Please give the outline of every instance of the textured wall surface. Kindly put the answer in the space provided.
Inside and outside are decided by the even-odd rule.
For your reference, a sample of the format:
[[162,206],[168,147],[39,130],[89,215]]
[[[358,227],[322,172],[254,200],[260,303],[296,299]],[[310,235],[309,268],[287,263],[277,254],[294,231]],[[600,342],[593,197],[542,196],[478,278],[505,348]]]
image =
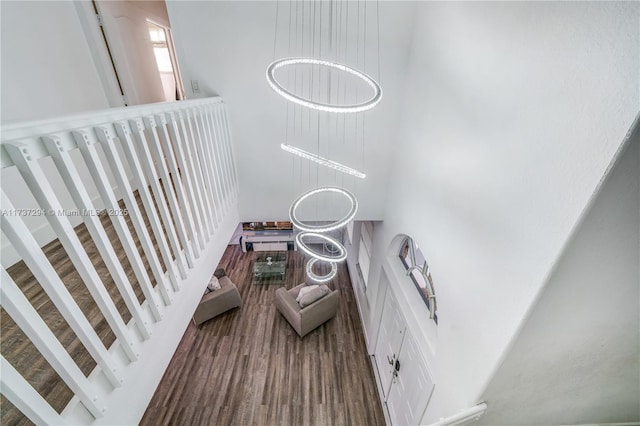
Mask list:
[[488,425],[503,424],[570,424],[640,422],[640,274],[640,126],[634,137],[622,153],[560,259],[501,367],[483,396],[489,407],[481,422]]
[[2,122],[19,121],[55,117],[72,113],[109,107],[74,6],[72,2],[29,2],[7,1],[2,4],[1,30],[2,36],[1,56],[2,62],[2,83],[1,106]]
[[[398,151],[387,198],[387,210],[371,263],[378,266],[387,255],[390,242],[397,234],[409,234],[418,244],[432,268],[439,309],[437,333],[423,349],[437,385],[422,422],[428,424],[477,403],[536,296],[546,282],[571,233],[639,110],[639,53],[640,3],[423,3],[417,14],[406,84],[405,105],[399,125]],[[391,283],[401,305],[408,311],[423,310],[412,287]],[[380,269],[370,271],[373,287]],[[371,320],[374,324],[380,312],[378,305]],[[567,301],[567,312],[575,308]],[[426,328],[421,321],[415,327]]]

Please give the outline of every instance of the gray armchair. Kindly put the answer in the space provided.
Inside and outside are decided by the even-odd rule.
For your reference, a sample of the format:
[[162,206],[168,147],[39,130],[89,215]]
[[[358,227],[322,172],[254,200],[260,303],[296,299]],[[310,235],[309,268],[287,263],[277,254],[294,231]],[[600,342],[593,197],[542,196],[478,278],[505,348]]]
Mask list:
[[236,307],[240,307],[242,304],[241,298],[236,286],[228,277],[224,269],[221,268],[215,271],[214,275],[218,278],[221,288],[210,292],[204,295],[193,315],[193,320],[196,326],[226,311]]
[[284,287],[277,289],[275,296],[275,304],[279,312],[284,316],[300,337],[304,336],[336,315],[339,301],[339,292],[335,290],[331,292],[322,298],[303,308],[301,308],[296,299],[299,292],[306,284],[303,283],[287,291]]

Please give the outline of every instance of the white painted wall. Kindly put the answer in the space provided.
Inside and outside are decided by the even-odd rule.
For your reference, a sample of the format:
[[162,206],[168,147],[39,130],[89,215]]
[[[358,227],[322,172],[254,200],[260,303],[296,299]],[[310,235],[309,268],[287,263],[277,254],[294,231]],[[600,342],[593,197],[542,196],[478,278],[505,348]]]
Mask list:
[[[383,289],[378,287],[382,261],[393,238],[401,232],[412,236],[418,243],[433,269],[439,308],[438,340],[431,364],[436,388],[423,422],[427,423],[473,405],[482,395],[518,327],[557,260],[572,229],[639,109],[639,3],[439,3],[413,4],[381,2],[381,47],[384,102],[368,116],[367,181],[357,187],[362,219],[385,219],[376,231],[368,297],[374,309],[368,321],[375,325]],[[286,217],[287,206],[303,184],[291,181],[291,159],[277,149],[284,131],[283,104],[264,81],[264,69],[272,58],[275,4],[271,2],[169,2],[168,7],[185,81],[198,78],[203,95],[221,94],[229,105],[241,185],[240,220],[263,220]],[[2,2],[2,121],[45,117],[107,106],[72,4],[63,2],[39,3]],[[394,150],[409,154],[392,161]],[[406,294],[395,292],[401,304],[407,302]],[[370,327],[369,343],[375,338],[375,327]]]
[[[83,111],[108,108],[109,105],[78,18],[76,8],[72,2],[31,2],[3,1],[1,7],[1,80],[2,84],[0,117],[3,123],[50,118]],[[2,169],[3,188],[17,208],[37,208],[37,204],[14,167]],[[51,241],[55,236],[44,217],[26,217],[25,221],[41,244]],[[43,167],[50,177],[53,185],[62,197],[63,206],[70,209],[75,207],[55,169],[52,161],[44,161]],[[1,253],[3,266],[9,266],[20,259],[12,248],[3,238]],[[81,168],[82,176],[89,177],[88,171],[81,162],[77,162]],[[92,190],[92,194],[97,195],[97,191]],[[76,218],[74,224],[80,223]]]
[[[242,221],[287,219],[289,205],[303,190],[316,184],[316,166],[311,167],[311,176],[305,160],[301,173],[298,161],[294,172],[293,156],[278,148],[285,137],[286,103],[268,85],[265,76],[266,67],[273,60],[276,8],[276,1],[244,2],[169,2],[167,6],[187,94],[192,96],[190,80],[198,80],[202,96],[221,95],[230,107],[231,122],[240,173],[239,184],[241,189],[240,212]],[[410,43],[412,18],[415,4],[380,2],[381,79],[384,93],[382,103],[366,116],[366,136],[364,168],[368,176],[363,182],[345,178],[345,185],[356,192],[360,205],[358,219],[381,219],[386,204],[384,196],[396,139],[408,51]],[[376,50],[375,2],[368,2],[367,56],[366,70],[377,77]],[[276,58],[287,56],[288,2],[279,1],[280,9]],[[352,34],[348,47],[351,59],[356,53],[356,2],[350,2],[349,29]],[[338,155],[354,143],[348,138],[344,146],[340,135],[331,142],[331,156]],[[320,184],[334,184],[337,175],[321,167]],[[361,148],[356,148],[354,156],[337,161],[350,160],[358,168],[363,165]],[[327,14],[329,2],[324,2],[324,26],[328,21]],[[297,2],[301,12],[303,2]],[[328,45],[325,37],[323,50]],[[302,34],[297,37],[301,45]],[[310,36],[307,32],[306,47]],[[331,217],[316,217],[321,220]]]
[[[432,356],[428,355],[436,389],[422,421],[427,424],[477,403],[532,302],[547,278],[572,230],[639,109],[639,51],[640,5],[636,3],[422,3],[418,9],[407,77],[407,87],[396,149],[406,154],[397,156],[391,176],[383,225],[377,229],[372,265],[381,265],[392,239],[401,232],[414,237],[432,267],[439,309],[439,323]],[[406,292],[391,285],[402,306],[413,309]],[[380,267],[371,269],[371,286],[378,282]],[[370,320],[374,325],[381,309],[378,302]],[[409,311],[407,317],[420,318]]]
[[640,269],[640,124],[634,136],[616,163],[557,263],[550,277],[495,377],[491,381],[482,399],[488,403],[488,409],[480,422],[487,425],[504,424],[570,424],[640,422]]
[[3,1],[1,7],[1,55],[2,71],[1,118],[3,123],[54,117],[72,113],[109,107],[105,94],[103,90],[73,3],[60,1],[51,2],[45,1],[26,2],[14,1]]

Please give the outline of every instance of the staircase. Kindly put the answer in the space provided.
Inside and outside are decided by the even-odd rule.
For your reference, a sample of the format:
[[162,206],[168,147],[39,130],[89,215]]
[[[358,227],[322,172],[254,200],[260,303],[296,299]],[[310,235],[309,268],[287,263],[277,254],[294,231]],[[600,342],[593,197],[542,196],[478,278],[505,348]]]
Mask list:
[[[0,391],[13,407],[36,424],[135,424],[140,420],[178,344],[196,306],[239,221],[237,208],[238,184],[226,105],[220,98],[212,98],[111,109],[50,120],[3,126],[1,138],[2,195],[1,202],[2,255],[1,300],[3,319],[7,314],[29,345],[18,345],[16,340],[5,341],[3,328]],[[55,377],[70,391],[71,400],[62,407],[52,402],[57,397],[43,389],[32,370],[19,359],[25,355],[23,346],[30,348]],[[71,274],[59,266],[61,261],[76,276],[85,297],[79,297],[71,283]],[[17,278],[14,270],[28,271],[31,282]],[[85,361],[69,347],[74,344],[83,350]],[[45,303],[34,303],[34,293],[40,292]],[[73,337],[61,342],[61,328]],[[12,415],[3,408],[3,423]],[[44,246],[58,249],[45,251]]]

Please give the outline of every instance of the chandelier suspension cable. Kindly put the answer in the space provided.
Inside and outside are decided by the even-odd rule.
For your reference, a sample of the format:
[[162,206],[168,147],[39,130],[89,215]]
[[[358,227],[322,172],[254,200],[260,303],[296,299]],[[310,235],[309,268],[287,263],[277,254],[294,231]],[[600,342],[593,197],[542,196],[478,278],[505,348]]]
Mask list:
[[[316,0],[313,0],[313,13],[311,13],[311,8],[310,6],[309,20],[313,23],[309,25],[309,29],[311,34],[311,38],[312,42],[310,50],[311,54],[308,56],[313,57],[315,56],[315,44],[316,40],[315,36],[316,16]],[[310,66],[310,71],[309,98],[312,98],[313,94],[314,79],[313,66]],[[308,118],[308,127],[310,133],[311,131],[312,111],[309,111]]]
[[[336,35],[335,52],[335,63],[345,63],[341,60],[340,53],[341,40],[342,26],[342,19],[343,15],[342,10],[343,2],[340,0],[339,7],[336,13],[337,17]],[[336,94],[336,104],[340,103],[341,76],[341,72],[337,75]],[[338,142],[338,130],[340,118],[341,117],[335,116],[335,128],[334,126],[335,134],[335,141]],[[335,180],[335,173],[334,178]]]
[[[346,8],[345,25],[344,48],[344,58],[343,62],[348,64],[348,42],[349,34],[348,30],[349,16],[349,3],[347,0]],[[346,124],[347,118],[345,115],[343,118],[342,146],[344,147],[346,143]],[[343,87],[343,104],[347,104],[347,83]],[[344,174],[341,174],[341,186],[344,187]]]
[[[344,40],[343,51],[343,63],[348,63],[347,47],[348,33],[348,20],[349,4],[346,0],[346,7],[343,2],[343,9],[346,8],[342,13],[344,16],[344,23],[343,36]],[[342,146],[344,147],[346,141],[344,136],[345,136],[344,130],[346,125],[346,121],[347,117],[342,117],[342,126],[343,130],[342,141]],[[347,82],[345,81],[342,88],[343,100],[343,104],[346,104],[346,92]]]
[[[333,268],[329,274],[323,276],[316,274],[313,270],[313,266],[319,261],[315,257],[311,257],[307,262],[306,269],[306,273],[310,280],[319,283],[329,282],[335,276]],[[316,122],[317,129],[316,136],[316,153],[320,156],[320,111],[315,111],[317,117]],[[316,164],[316,189],[320,187],[320,164]],[[320,24],[319,32],[320,46],[318,58],[322,58],[322,26]],[[318,101],[320,98],[321,75],[318,74]],[[317,221],[319,219],[318,208],[318,204],[316,200],[316,212],[315,216]],[[320,23],[322,24],[322,9],[319,10],[321,11],[320,18]],[[321,72],[320,66],[318,66],[318,73]],[[314,65],[311,65],[311,69],[313,70]],[[336,264],[335,269],[337,274],[337,266]],[[322,0],[319,5],[322,7]],[[312,53],[311,57],[315,57]],[[312,81],[313,79],[313,71],[312,73]],[[310,110],[308,114],[312,114]],[[324,255],[324,249],[323,251],[323,257]]]
[[364,19],[363,23],[364,31],[363,42],[365,46],[363,49],[363,71],[366,72],[366,58],[367,28],[367,3],[369,3],[365,0],[364,3]]
[[[344,39],[344,58],[343,62],[348,64],[348,30],[349,8],[349,3],[347,0],[346,9]],[[343,126],[342,145],[346,144],[346,124],[347,118],[346,115],[343,119]],[[343,87],[343,104],[347,104],[347,83]],[[342,180],[344,181],[344,176]]]
[[[356,20],[354,40],[355,46],[354,45],[355,65],[356,68],[361,69],[359,64],[360,60],[360,0],[358,0],[356,5],[355,16]],[[352,149],[352,152],[357,153],[358,139],[358,129],[359,117],[363,114],[359,113],[355,113],[353,119],[354,137],[351,145]],[[354,94],[352,91],[351,96],[355,96],[354,98],[356,103],[360,102],[360,95],[359,84],[354,85]],[[353,178],[353,187],[354,193],[357,189],[358,179]],[[346,123],[343,132],[343,137],[346,141],[347,137]],[[346,51],[348,52],[348,45],[349,39],[345,40]],[[344,175],[342,180],[344,186]],[[345,97],[346,99],[346,92]]]
[[[288,31],[288,42],[287,55],[291,55],[291,24],[292,0],[289,0],[289,8]],[[285,137],[285,143],[287,143],[289,138],[289,117],[290,103],[285,101],[286,107],[286,114]],[[292,161],[292,187],[294,194],[296,193],[295,182],[295,157]],[[287,87],[290,87],[290,69],[287,72]]]
[[[319,155],[320,145],[320,133],[319,116],[320,112],[316,110],[317,117],[318,117],[317,121],[316,138],[316,151]],[[316,178],[315,187],[318,188],[319,186],[319,164],[316,164]],[[316,208],[315,217],[317,221],[319,217],[318,209],[318,205],[316,201]],[[322,29],[320,26],[320,42],[321,44]],[[309,160],[310,168],[311,166],[311,162],[310,158],[306,158]],[[313,264],[309,264],[309,268],[310,270]],[[311,66],[313,72],[313,63]],[[314,57],[313,53],[310,57]],[[318,56],[321,57],[321,55]]]
[[[340,11],[340,34],[338,38],[338,61],[345,64],[348,64],[347,55],[346,42],[348,34],[347,22],[348,16],[348,1],[341,0]],[[345,115],[341,117],[336,117],[336,142],[340,142],[340,146],[344,151],[345,145],[344,135],[342,135],[342,140],[340,133],[340,123],[341,121],[343,129],[347,118]],[[338,90],[336,96],[338,103],[342,102],[342,106],[347,104],[346,99],[345,92],[348,82],[349,77],[346,75],[342,82],[342,86],[338,85]],[[334,184],[338,184],[338,175],[337,170],[334,173]],[[342,51],[342,58],[340,58],[340,51]],[[342,101],[340,101],[341,97],[342,93]],[[345,9],[345,2],[346,4],[346,12]]]
[[[319,156],[320,152],[320,143],[321,139],[320,120],[320,112],[316,110],[316,151]],[[318,37],[319,41],[318,56],[320,59],[322,56],[322,6],[323,2],[321,0],[320,5],[319,35]],[[318,74],[318,99],[320,99],[321,87],[321,70],[319,66],[317,66]],[[316,168],[316,187],[320,186],[319,185],[319,164]],[[312,64],[312,80],[313,78],[313,70],[314,66]],[[315,30],[314,33],[315,36]]]
[[[364,20],[363,24],[364,28],[363,43],[364,44],[363,49],[363,72],[367,73],[366,72],[367,66],[366,58],[367,28],[367,1],[365,1],[364,6]],[[364,112],[362,115],[362,164],[361,166],[364,171],[365,168],[365,125],[366,115]]]
[[[294,46],[292,54],[296,56],[300,55],[302,52],[299,42],[300,37],[299,32],[300,28],[299,21],[300,21],[299,14],[300,9],[298,0],[295,0],[295,17]],[[294,115],[292,124],[295,137],[298,140],[302,138],[302,129],[300,125],[298,125],[299,119],[303,112],[299,105],[293,105]],[[294,76],[294,92],[298,92],[298,81],[300,72],[299,68],[293,68]],[[303,178],[305,162],[301,159],[300,162],[300,190],[303,190]]]
[[278,25],[279,5],[279,0],[276,0],[276,10],[275,27],[274,34],[273,53],[273,59],[275,62],[276,51],[277,35],[278,29]]
[[[341,58],[340,54],[342,30],[343,6],[343,0],[336,0],[336,22],[334,46],[335,50],[335,63],[344,63]],[[340,89],[344,79],[342,73],[338,73],[336,78],[335,93],[335,104],[340,105]],[[338,128],[340,119],[341,118],[334,114],[335,118],[335,123],[334,127],[335,133],[335,144],[338,145]],[[331,144],[327,144],[327,156],[331,155],[330,147],[331,149]],[[327,198],[325,198],[325,209],[328,202]],[[334,185],[335,183],[336,176],[334,172]],[[323,252],[324,250],[324,244],[323,246]]]
[[[323,1],[321,0],[320,3],[320,9],[318,39],[319,39],[318,46],[318,58],[322,58],[322,53],[323,17]],[[317,142],[316,150],[319,155],[320,149],[321,132],[320,127],[320,112],[318,111],[316,112],[317,122],[317,135],[316,144]],[[317,69],[318,77],[318,90],[317,99],[321,101],[322,74],[322,70],[319,65],[316,65]]]
[[[294,47],[293,49],[295,53],[298,49],[298,1],[296,0],[295,3],[295,19],[294,42]],[[294,137],[297,137],[296,129],[296,125],[297,109],[295,104],[293,107],[293,125]],[[298,73],[297,69],[294,69],[294,93],[297,89],[297,84],[298,78],[297,80]]]
[[[307,0],[303,0],[302,3],[302,37],[301,56],[305,56],[305,33],[307,37],[307,45],[311,44],[310,43],[310,34],[307,34],[310,30],[308,23],[306,20],[306,12],[305,12]],[[304,93],[304,84],[305,78],[303,77],[301,83],[301,92],[299,93]],[[304,113],[301,117],[301,133],[302,131],[302,124]],[[307,113],[307,120],[309,116],[309,111],[303,111]],[[301,70],[302,77],[304,75],[304,70]]]
[[[335,49],[335,63],[344,63],[340,55],[342,30],[343,4],[343,0],[336,0],[336,20],[335,39],[334,43]],[[340,91],[343,80],[342,73],[338,73],[336,78],[335,93],[335,103],[339,105],[340,103]],[[334,131],[335,129],[335,144],[337,145],[339,141],[338,136],[338,129],[340,117],[334,114],[335,118]],[[334,184],[336,176],[334,172]],[[325,205],[328,201],[325,197]],[[325,247],[323,243],[323,252]],[[328,150],[328,155],[331,153]]]
[[[328,42],[327,40],[328,47],[327,58],[332,60],[334,45],[334,20],[336,15],[335,4],[335,0],[331,0],[329,4],[328,17],[328,29],[327,34]],[[332,86],[333,82],[332,69],[327,67],[327,104],[332,104]],[[327,115],[327,124],[326,135],[327,145],[330,145],[331,134],[330,129],[331,123],[330,125],[331,119],[330,115]],[[319,214],[319,208],[320,200],[317,196],[315,201],[316,209],[316,213],[315,218],[317,222],[320,219]],[[319,167],[318,165],[316,176],[316,189],[320,187],[319,180]],[[320,141],[318,138],[316,152],[319,156],[321,152]]]
[[376,0],[376,15],[377,37],[377,59],[378,83],[382,85],[381,77],[380,56],[380,31],[379,10],[379,0]]
[[[312,4],[312,0],[308,0],[308,7],[307,34],[308,41],[307,45],[308,57],[313,57],[313,51],[315,40],[313,29],[314,22],[313,21]],[[312,67],[310,67],[307,89],[308,96],[311,97],[313,82]],[[311,111],[307,111],[307,132],[310,133],[311,129]]]
[[[315,57],[316,35],[316,12],[317,4],[316,0],[314,0],[313,7],[313,15],[312,38],[313,42],[311,48],[311,53],[308,57]],[[312,64],[310,67],[310,82],[309,99],[313,99],[314,95],[314,67]],[[308,126],[310,138],[311,140],[312,130],[312,112],[310,109],[308,112],[309,121],[308,119]],[[320,136],[319,131],[319,121],[318,122],[316,135],[317,139],[317,143],[319,147]],[[319,165],[316,168],[316,175],[318,172]],[[319,112],[316,112],[316,116],[318,116]]]
[[[346,63],[345,58],[341,56],[341,49],[343,32],[342,23],[344,14],[343,9],[344,1],[340,0],[338,15],[338,18],[336,34],[336,63]],[[340,104],[340,99],[341,87],[346,84],[346,76],[343,78],[340,72],[337,77],[337,83],[335,97],[336,95],[336,104]],[[339,130],[340,116],[335,116],[335,137],[336,145],[339,145]],[[334,172],[334,183],[337,176]]]
[[[318,0],[300,0],[294,5],[289,0],[288,43],[288,58],[276,59],[278,48],[278,27],[281,22],[279,0],[276,0],[273,61],[267,69],[267,79],[274,91],[294,105],[286,105],[284,150],[301,158],[292,160],[292,177],[295,177],[298,164],[300,190],[304,187],[303,176],[307,174],[309,190],[300,195],[291,207],[289,216],[299,232],[295,239],[300,249],[312,258],[307,263],[306,271],[310,280],[320,282],[330,281],[337,272],[335,263],[344,260],[347,251],[341,243],[343,227],[354,219],[358,206],[356,196],[345,188],[345,174],[352,175],[354,193],[357,189],[357,178],[363,178],[365,174],[330,159],[338,145],[357,155],[358,148],[362,148],[362,168],[366,163],[365,111],[374,107],[380,101],[382,94],[379,83],[366,74],[368,68],[366,46],[360,51],[360,39],[367,43],[369,9],[366,0],[362,11],[358,0],[355,37],[356,46],[351,54],[349,43],[352,32],[350,4],[349,0],[330,0],[326,5],[320,0],[318,16]],[[296,210],[302,200],[320,192],[346,195],[351,204],[351,211],[344,218],[321,226],[320,206],[333,212],[334,194],[316,196],[315,222],[301,222]],[[376,0],[377,79],[381,76],[380,48],[379,0]],[[315,153],[289,144],[291,135],[303,145],[315,142]],[[318,261],[331,263],[331,272],[322,267],[323,275],[319,275],[312,270]],[[287,67],[286,87],[275,78],[275,71]],[[372,98],[365,94],[362,102],[359,87],[363,82],[373,90]],[[334,170],[323,173],[323,184],[333,181],[333,186],[320,186],[320,165]],[[324,241],[322,250],[314,251],[305,244],[316,244],[318,239]],[[333,118],[326,112],[341,113],[352,112],[350,119],[343,115],[341,120],[336,113]],[[354,140],[348,143],[347,135],[351,133],[351,123],[353,123]],[[321,130],[321,114],[326,118],[323,125],[326,130]],[[355,53],[355,69],[346,64],[352,62]],[[315,183],[312,185],[312,172],[315,165]],[[325,12],[330,22],[324,24]],[[295,189],[296,178],[291,186]],[[312,210],[314,205],[307,203]]]

